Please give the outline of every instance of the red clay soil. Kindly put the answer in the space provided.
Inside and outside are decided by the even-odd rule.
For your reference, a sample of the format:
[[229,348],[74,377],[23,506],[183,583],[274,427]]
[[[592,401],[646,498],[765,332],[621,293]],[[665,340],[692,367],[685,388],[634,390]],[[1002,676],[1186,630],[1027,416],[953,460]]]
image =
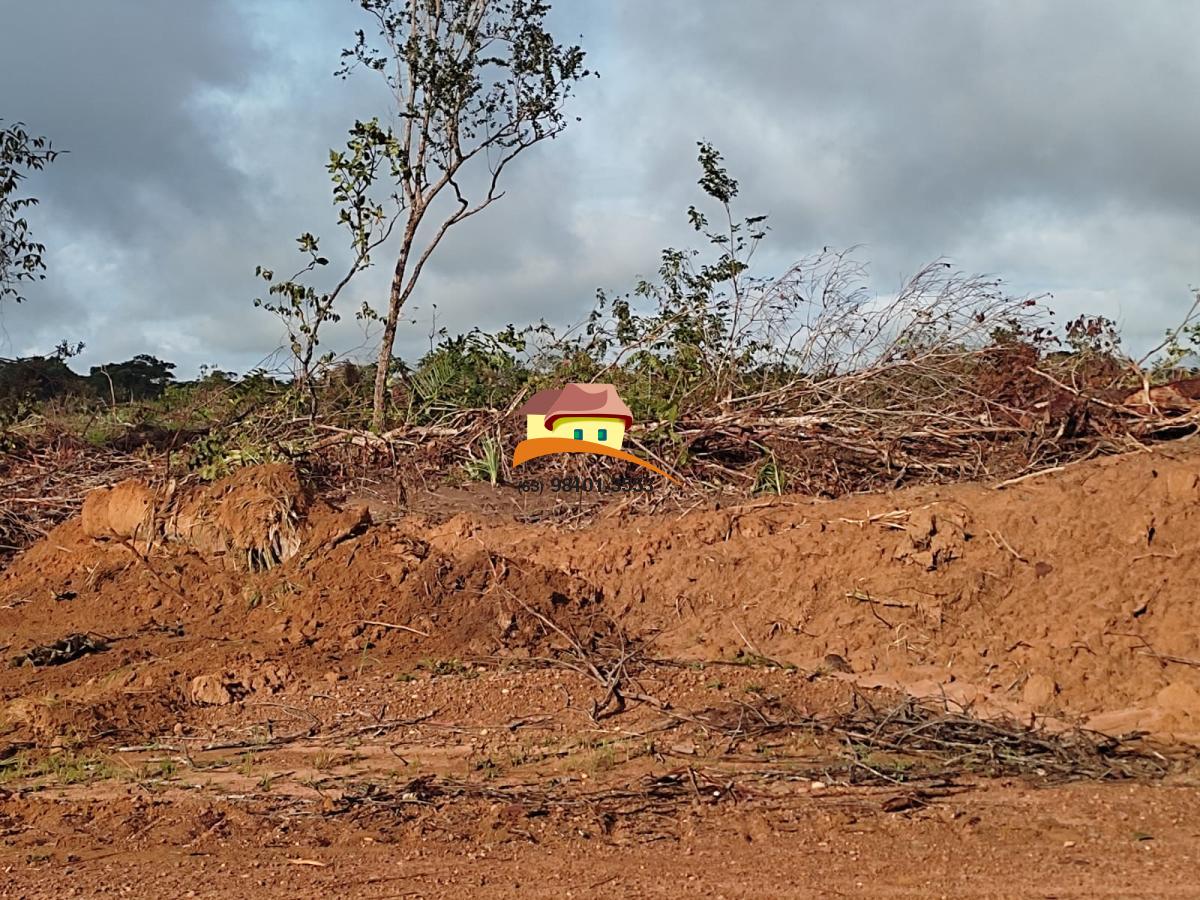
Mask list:
[[[576,528],[517,523],[509,516],[464,512],[442,523],[411,513],[374,525],[360,508],[337,509],[312,496],[286,467],[263,467],[195,492],[146,487],[147,503],[111,527],[71,519],[0,572],[0,645],[6,662],[73,634],[91,635],[95,650],[61,664],[0,667],[0,896],[464,896],[1010,896],[1195,896],[1200,804],[1190,761],[1200,740],[1200,446],[1189,443],[1085,463],[1006,486],[965,485],[818,501],[785,498],[669,515],[631,515],[617,507]],[[786,730],[756,729],[754,715],[770,706],[819,717],[891,702],[904,693],[1062,729],[1079,724],[1117,736],[1142,731],[1148,751],[1175,762],[1166,780],[1057,784],[963,772],[911,788],[896,775],[855,779],[883,764],[833,765],[832,749]],[[586,662],[614,652],[659,659],[626,683],[627,711],[593,718],[611,700]],[[711,710],[748,717],[746,726],[716,726]]]
[[655,646],[668,655],[725,659],[749,644],[763,655],[812,668],[831,651],[845,657],[861,683],[898,683],[918,693],[933,693],[1082,721],[1107,730],[1144,729],[1189,741],[1200,736],[1200,603],[1200,457],[1191,443],[1149,453],[1098,460],[1003,488],[969,484],[826,501],[778,500],[658,519],[614,518],[577,531],[498,526],[461,516],[425,534],[441,553],[475,545],[602,586],[606,608],[633,631],[657,633]]
[[785,810],[769,803],[689,809],[667,824],[670,834],[648,842],[604,834],[596,821],[582,816],[559,834],[541,836],[541,820],[524,809],[482,804],[458,809],[452,821],[419,818],[405,824],[300,818],[257,801],[240,803],[178,790],[106,801],[44,798],[9,805],[8,819],[35,820],[41,833],[56,838],[34,848],[5,853],[0,862],[0,896],[36,900],[72,896],[239,898],[397,897],[592,898],[892,897],[995,898],[1195,897],[1198,866],[1195,789],[1139,786],[1117,790],[1075,786],[1032,790],[1016,785],[995,785],[914,814],[882,814],[874,797],[842,792],[800,800]]

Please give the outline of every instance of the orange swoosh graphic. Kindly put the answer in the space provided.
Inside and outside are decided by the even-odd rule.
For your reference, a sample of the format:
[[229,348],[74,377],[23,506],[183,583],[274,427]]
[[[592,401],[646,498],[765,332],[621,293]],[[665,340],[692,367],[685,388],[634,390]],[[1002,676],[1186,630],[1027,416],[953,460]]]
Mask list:
[[556,453],[588,453],[604,455],[636,464],[652,471],[679,485],[679,480],[656,466],[627,452],[594,442],[563,438],[536,438],[523,440],[516,446],[512,465],[515,467],[535,458]]

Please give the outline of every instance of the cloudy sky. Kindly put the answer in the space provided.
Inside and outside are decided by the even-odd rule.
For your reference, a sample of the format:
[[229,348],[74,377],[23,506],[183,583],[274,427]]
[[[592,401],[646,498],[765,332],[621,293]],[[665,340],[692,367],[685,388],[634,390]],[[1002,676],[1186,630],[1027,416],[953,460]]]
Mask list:
[[[947,256],[960,270],[1001,275],[1015,293],[1052,292],[1060,320],[1083,310],[1118,319],[1133,346],[1148,346],[1182,317],[1200,280],[1200,90],[1200,5],[1190,0],[938,0],[741,0],[558,0],[552,17],[563,40],[581,39],[601,77],[583,85],[573,108],[583,121],[522,157],[511,171],[505,200],[452,232],[426,273],[397,350],[410,357],[427,345],[432,313],[451,331],[546,319],[565,324],[583,318],[598,288],[623,289],[655,269],[660,248],[693,240],[683,212],[698,197],[695,143],[714,141],[741,184],[743,214],[769,213],[773,231],[759,258],[767,271],[824,246],[860,245],[877,291],[888,292],[926,261]],[[244,372],[279,348],[283,331],[270,315],[253,308],[256,263],[284,272],[297,258],[294,236],[312,230],[330,251],[339,243],[323,163],[356,118],[387,112],[386,96],[369,76],[333,79],[339,51],[364,22],[351,0],[38,0],[0,0],[0,119],[20,120],[71,152],[28,184],[44,203],[34,212],[35,235],[49,247],[49,274],[22,305],[0,308],[0,357],[47,352],[62,338],[87,342],[81,367],[146,351],[177,362],[183,375],[205,362]],[[327,342],[330,349],[368,353],[373,340],[349,314]],[[346,310],[384,297],[382,267],[353,288]]]

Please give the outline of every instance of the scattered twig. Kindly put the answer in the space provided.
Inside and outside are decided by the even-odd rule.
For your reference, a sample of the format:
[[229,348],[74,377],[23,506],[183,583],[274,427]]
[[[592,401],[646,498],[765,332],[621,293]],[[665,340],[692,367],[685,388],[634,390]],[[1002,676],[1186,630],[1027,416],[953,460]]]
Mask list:
[[145,556],[135,548],[130,540],[124,539],[118,542],[129,551],[147,571],[153,579],[179,600],[186,605],[188,601],[181,591],[172,585],[156,571]]
[[993,490],[1001,490],[1013,485],[1019,484],[1031,479],[1054,473],[1063,471],[1068,467],[1065,465],[1056,465],[1008,479],[993,486]]
[[1105,634],[1134,638],[1142,644],[1134,652],[1152,657],[1159,661],[1163,666],[1170,663],[1200,668],[1200,660],[1192,659],[1169,654],[1163,654],[1158,652],[1143,635],[1137,633],[1119,632],[1110,631]]
[[1002,534],[988,530],[987,533],[995,545],[1011,554],[1016,560],[1022,563],[1029,563],[1028,559],[1015,550],[1005,537]]
[[372,620],[361,620],[363,624],[373,626],[389,629],[400,630],[408,632],[424,637],[431,637],[428,633],[412,627],[403,625]]
[[746,636],[736,622],[731,617],[730,622],[736,632],[743,643],[750,651],[756,657],[765,659],[766,657]]
[[626,698],[646,703],[659,708],[666,708],[667,704],[643,692],[629,690],[629,664],[641,655],[641,648],[629,641],[619,627],[612,628],[618,644],[610,658],[605,658],[595,651],[586,648],[579,639],[501,584],[495,561],[489,557],[492,574],[491,585],[500,589],[512,601],[548,629],[566,641],[574,658],[552,658],[548,660],[591,678],[605,690],[603,697],[594,703],[591,715],[594,721],[620,714],[626,707]]
[[852,591],[845,594],[847,598],[861,602],[873,604],[884,607],[910,609],[914,607],[914,604],[906,603],[899,601],[884,599],[873,597],[868,593],[860,591]]

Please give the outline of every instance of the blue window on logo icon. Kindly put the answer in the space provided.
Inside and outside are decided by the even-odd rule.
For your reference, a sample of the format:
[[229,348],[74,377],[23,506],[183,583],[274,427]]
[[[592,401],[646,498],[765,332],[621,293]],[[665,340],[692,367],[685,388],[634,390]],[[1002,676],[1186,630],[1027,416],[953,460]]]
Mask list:
[[583,429],[574,429],[573,435],[574,439],[579,440],[583,440]]
[[602,442],[607,440],[608,434],[607,429],[602,428],[598,430],[598,440]]

